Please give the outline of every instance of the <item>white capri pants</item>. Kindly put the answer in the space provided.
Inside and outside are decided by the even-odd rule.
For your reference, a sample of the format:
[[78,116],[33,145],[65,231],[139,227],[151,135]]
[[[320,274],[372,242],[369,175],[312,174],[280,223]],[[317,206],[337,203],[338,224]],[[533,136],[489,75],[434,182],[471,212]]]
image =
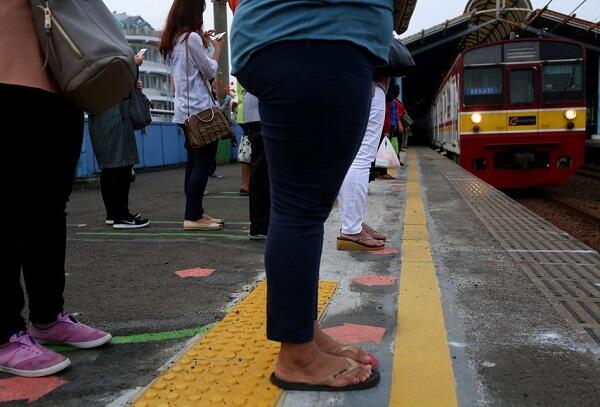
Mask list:
[[342,226],[341,233],[351,235],[361,233],[366,205],[366,201],[371,163],[375,160],[384,124],[385,114],[385,92],[380,87],[376,86],[372,100],[370,113],[366,131],[362,142],[357,154],[346,175],[343,183],[338,195],[338,200],[341,217]]

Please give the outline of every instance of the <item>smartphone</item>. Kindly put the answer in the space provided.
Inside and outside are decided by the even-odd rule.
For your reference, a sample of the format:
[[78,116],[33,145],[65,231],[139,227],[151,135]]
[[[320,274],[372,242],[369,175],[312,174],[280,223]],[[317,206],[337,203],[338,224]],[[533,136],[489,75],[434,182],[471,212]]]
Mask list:
[[136,54],[141,58],[143,58],[144,54],[147,52],[147,48],[143,48]]
[[226,34],[226,32],[222,32],[222,33],[215,34],[213,37],[213,39],[218,41],[219,40]]

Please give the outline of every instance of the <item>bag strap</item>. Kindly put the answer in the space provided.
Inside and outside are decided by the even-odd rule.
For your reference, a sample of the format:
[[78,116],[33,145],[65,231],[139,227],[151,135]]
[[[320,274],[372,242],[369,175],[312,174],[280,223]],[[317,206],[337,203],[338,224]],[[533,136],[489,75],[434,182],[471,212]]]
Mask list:
[[[191,115],[189,109],[190,104],[189,93],[189,63],[190,65],[189,58],[189,32],[188,35],[185,39],[186,66],[186,73],[187,95],[187,100],[188,120]],[[213,95],[209,87],[208,87],[206,79],[201,71],[198,69],[199,74],[206,88],[210,98],[213,103],[211,105],[211,112],[215,106],[219,106]],[[214,110],[213,113],[214,116]]]

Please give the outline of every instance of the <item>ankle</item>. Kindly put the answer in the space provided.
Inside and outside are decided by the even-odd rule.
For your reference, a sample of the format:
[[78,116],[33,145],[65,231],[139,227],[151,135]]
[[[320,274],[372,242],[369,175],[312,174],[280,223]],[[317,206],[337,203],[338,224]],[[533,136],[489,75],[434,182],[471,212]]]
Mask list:
[[313,341],[301,344],[282,343],[280,352],[278,356],[278,365],[291,366],[302,369],[311,364],[314,360],[318,358],[320,351],[313,339]]

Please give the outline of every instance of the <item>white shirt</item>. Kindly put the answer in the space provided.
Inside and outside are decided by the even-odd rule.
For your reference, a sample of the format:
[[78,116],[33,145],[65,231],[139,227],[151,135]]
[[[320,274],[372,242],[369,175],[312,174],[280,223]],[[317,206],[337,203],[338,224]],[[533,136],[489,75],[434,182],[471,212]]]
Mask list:
[[174,112],[173,122],[182,124],[191,115],[210,108],[211,105],[216,106],[208,90],[209,83],[204,84],[203,76],[207,81],[215,78],[217,73],[218,65],[217,61],[209,57],[206,49],[199,34],[194,32],[189,35],[188,39],[187,66],[186,63],[186,47],[184,39],[185,35],[181,36],[174,47],[169,59],[172,70],[172,75],[175,82],[175,91]]
[[245,123],[256,122],[260,122],[260,119],[258,103],[259,101],[257,97],[246,91],[244,95],[243,106],[243,122]]

